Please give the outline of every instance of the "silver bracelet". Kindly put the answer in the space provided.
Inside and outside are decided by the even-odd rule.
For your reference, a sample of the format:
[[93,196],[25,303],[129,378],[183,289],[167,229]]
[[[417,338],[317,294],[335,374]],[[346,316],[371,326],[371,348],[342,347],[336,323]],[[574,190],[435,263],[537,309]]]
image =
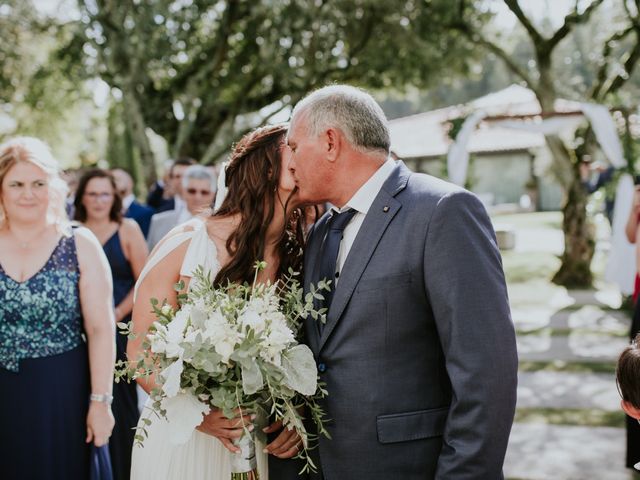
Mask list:
[[111,405],[113,400],[113,396],[109,394],[99,394],[91,393],[90,396],[90,401],[92,401],[104,403],[108,405]]

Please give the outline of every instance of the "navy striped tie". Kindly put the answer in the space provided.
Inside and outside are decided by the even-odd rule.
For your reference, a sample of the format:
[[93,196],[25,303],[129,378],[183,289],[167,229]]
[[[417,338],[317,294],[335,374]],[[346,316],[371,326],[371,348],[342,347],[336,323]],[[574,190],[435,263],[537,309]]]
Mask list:
[[327,232],[325,236],[319,253],[320,263],[317,278],[331,281],[330,290],[321,292],[325,298],[324,302],[320,302],[320,307],[324,307],[329,308],[335,291],[337,260],[340,244],[343,237],[343,232],[346,226],[355,214],[356,210],[350,209],[340,213],[334,212],[327,222]]

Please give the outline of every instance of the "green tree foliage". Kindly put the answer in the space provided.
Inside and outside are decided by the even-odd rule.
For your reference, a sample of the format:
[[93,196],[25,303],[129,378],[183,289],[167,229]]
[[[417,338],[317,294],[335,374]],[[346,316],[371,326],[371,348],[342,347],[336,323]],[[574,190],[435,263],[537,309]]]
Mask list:
[[[130,2],[111,0],[80,1],[82,15],[73,45],[84,54],[84,65],[91,74],[97,75],[122,94],[122,123],[127,126],[145,169],[147,178],[151,178],[152,154],[144,133],[149,127],[169,141],[171,155],[189,155],[206,163],[216,160],[242,132],[266,121],[276,113],[289,107],[311,89],[333,81],[347,82],[372,89],[402,88],[408,84],[425,88],[437,82],[443,73],[466,70],[471,57],[465,36],[447,27],[460,13],[450,1],[376,0],[229,0],[221,1],[185,0],[141,0]],[[489,16],[477,11],[470,14],[476,24],[482,24]]]
[[43,15],[30,0],[8,0],[0,3],[0,111],[13,121],[13,127],[0,132],[0,136],[15,135],[34,135],[48,142],[64,166],[68,166],[76,161],[78,155],[90,163],[95,163],[96,124],[102,120],[95,117],[90,92],[81,81],[87,78],[79,56],[69,56],[69,52],[77,52],[77,48],[68,48],[75,38],[73,24]]

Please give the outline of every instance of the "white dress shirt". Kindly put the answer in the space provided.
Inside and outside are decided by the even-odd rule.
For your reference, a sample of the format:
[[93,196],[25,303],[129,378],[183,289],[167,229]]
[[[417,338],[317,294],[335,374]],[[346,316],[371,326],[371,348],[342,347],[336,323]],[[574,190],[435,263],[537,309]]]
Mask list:
[[122,198],[122,209],[123,213],[127,211],[135,199],[135,197],[132,193]]
[[338,282],[338,278],[344,264],[358,232],[373,202],[396,165],[393,160],[388,159],[361,187],[345,205],[340,210],[334,207],[330,210],[342,212],[352,208],[357,212],[352,218],[343,231],[343,235],[337,259],[336,272],[336,286]]
[[185,206],[180,210],[178,210],[179,214],[177,223],[178,225],[186,222],[190,220],[194,217],[188,209],[185,203]]
[[184,199],[180,196],[175,194],[174,199],[174,210],[179,210],[186,209],[186,203]]

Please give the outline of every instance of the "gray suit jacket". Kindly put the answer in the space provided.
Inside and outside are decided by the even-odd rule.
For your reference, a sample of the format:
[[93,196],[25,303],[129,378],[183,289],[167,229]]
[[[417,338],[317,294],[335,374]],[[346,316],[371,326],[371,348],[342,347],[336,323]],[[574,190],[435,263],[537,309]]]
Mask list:
[[151,218],[151,221],[147,238],[147,243],[150,251],[173,227],[177,226],[181,211],[173,209],[154,214]]
[[[517,358],[515,337],[500,256],[491,224],[482,203],[471,193],[433,177],[412,172],[399,162],[373,203],[347,256],[322,335],[311,318],[305,322],[307,340],[317,360],[321,379],[330,393],[324,402],[332,439],[321,438],[316,454],[326,480],[358,479],[382,480],[455,479],[493,480],[503,478],[502,467],[516,402]],[[326,215],[314,226],[305,255],[305,288],[309,286],[326,226]]]

